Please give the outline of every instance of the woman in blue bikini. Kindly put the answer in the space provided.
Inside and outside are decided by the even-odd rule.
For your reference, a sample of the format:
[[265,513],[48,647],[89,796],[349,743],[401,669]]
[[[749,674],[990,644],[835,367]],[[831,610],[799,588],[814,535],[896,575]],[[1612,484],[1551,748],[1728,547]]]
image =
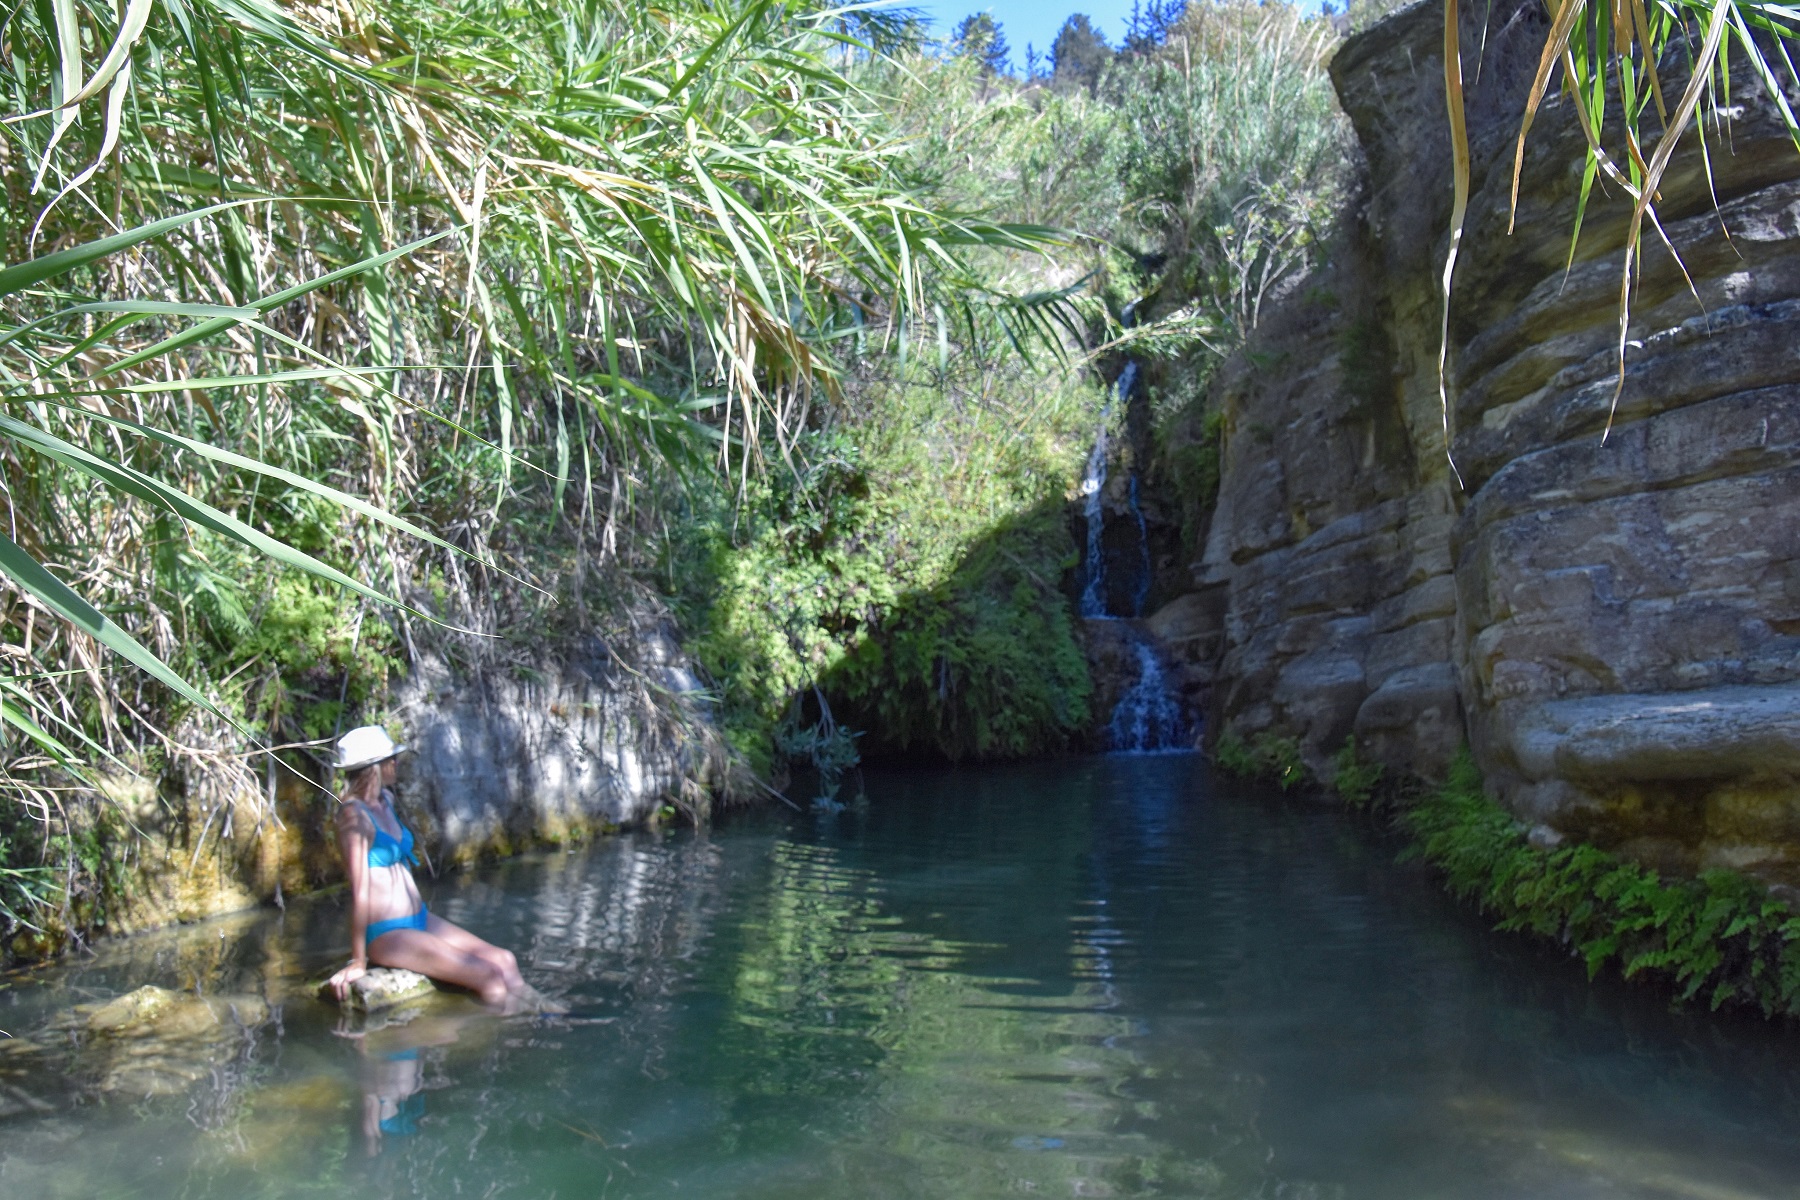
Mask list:
[[412,875],[414,836],[396,817],[390,789],[396,780],[396,756],[402,751],[379,726],[354,728],[339,740],[337,767],[350,773],[337,820],[338,841],[345,861],[352,902],[350,912],[351,962],[330,978],[328,986],[341,1001],[350,984],[367,972],[370,964],[411,970],[437,980],[469,988],[491,1007],[513,1012],[530,994],[512,953],[482,940],[426,909]]

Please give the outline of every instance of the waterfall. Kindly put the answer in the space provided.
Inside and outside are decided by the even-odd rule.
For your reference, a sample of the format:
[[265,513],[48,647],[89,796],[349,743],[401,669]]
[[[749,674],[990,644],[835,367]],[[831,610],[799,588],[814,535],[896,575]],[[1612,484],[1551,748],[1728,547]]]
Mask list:
[[[1107,459],[1109,448],[1107,426],[1112,408],[1110,403],[1102,409],[1095,441],[1081,485],[1086,525],[1085,578],[1078,609],[1082,617],[1107,617],[1106,568],[1103,542],[1104,526],[1103,492],[1107,476]],[[1114,395],[1121,407],[1128,398],[1138,373],[1138,363],[1128,362],[1116,382]],[[1132,508],[1136,512],[1136,475],[1131,480]],[[1147,581],[1148,549],[1146,540],[1144,547]],[[1140,533],[1144,530],[1141,512],[1137,517]]]
[[[1105,733],[1107,749],[1118,752],[1141,753],[1188,749],[1186,725],[1179,701],[1173,693],[1153,641],[1137,624],[1108,609],[1104,492],[1110,446],[1107,426],[1115,404],[1123,410],[1138,379],[1139,364],[1128,361],[1115,383],[1113,399],[1103,409],[1080,489],[1086,526],[1086,548],[1078,610],[1081,618],[1104,622],[1127,638],[1136,656],[1136,678],[1115,706]],[[1146,519],[1141,509],[1138,478],[1134,471],[1129,480],[1128,505],[1137,536],[1139,568],[1129,601],[1130,618],[1141,617],[1148,601],[1153,575]]]
[[1086,525],[1085,583],[1080,596],[1079,611],[1082,617],[1105,617],[1105,564],[1102,540],[1104,521],[1102,493],[1105,483],[1108,446],[1107,427],[1108,410],[1103,408],[1094,447],[1090,455],[1081,487]]
[[1133,616],[1142,617],[1149,596],[1152,580],[1152,566],[1147,527],[1139,501],[1139,477],[1134,473],[1129,480],[1129,508],[1136,524],[1141,562],[1138,582],[1133,595]]
[[1188,749],[1185,722],[1178,702],[1171,691],[1155,648],[1147,638],[1140,635],[1135,640],[1139,671],[1136,683],[1123,695],[1115,708],[1107,729],[1108,748],[1115,751],[1139,753]]

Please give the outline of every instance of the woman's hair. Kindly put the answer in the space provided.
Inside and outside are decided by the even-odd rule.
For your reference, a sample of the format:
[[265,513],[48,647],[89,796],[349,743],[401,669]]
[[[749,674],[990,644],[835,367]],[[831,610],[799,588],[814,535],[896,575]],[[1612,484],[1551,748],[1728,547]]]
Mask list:
[[340,800],[345,803],[359,801],[372,807],[379,802],[381,789],[381,763],[377,762],[349,771],[348,780],[340,796]]

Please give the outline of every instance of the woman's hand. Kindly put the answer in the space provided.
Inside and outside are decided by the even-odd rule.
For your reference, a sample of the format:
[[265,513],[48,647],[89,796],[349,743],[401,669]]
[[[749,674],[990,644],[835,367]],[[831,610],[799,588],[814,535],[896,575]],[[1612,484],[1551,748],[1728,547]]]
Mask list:
[[368,968],[366,961],[353,961],[337,972],[327,981],[327,986],[338,1000],[342,1001],[347,997],[350,986],[353,982],[367,974]]

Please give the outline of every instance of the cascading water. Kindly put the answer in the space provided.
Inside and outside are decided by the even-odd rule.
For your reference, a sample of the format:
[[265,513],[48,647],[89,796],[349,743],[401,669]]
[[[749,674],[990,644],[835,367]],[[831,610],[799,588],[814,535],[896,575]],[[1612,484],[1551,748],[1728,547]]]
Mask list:
[[1155,647],[1140,635],[1136,640],[1138,679],[1116,705],[1107,729],[1107,741],[1111,750],[1138,753],[1188,748],[1185,722],[1179,703],[1173,695]]
[[[1112,408],[1110,403],[1102,409],[1094,444],[1081,485],[1086,525],[1085,579],[1079,602],[1080,615],[1087,618],[1103,618],[1115,615],[1109,612],[1107,604],[1106,566],[1103,540],[1105,519],[1103,493],[1107,477],[1107,460],[1110,447],[1107,428]],[[1115,397],[1121,405],[1126,401],[1136,380],[1139,366],[1134,362],[1128,362],[1115,384]]]
[[[1104,498],[1109,450],[1108,423],[1113,405],[1108,403],[1102,414],[1081,486],[1086,527],[1086,550],[1078,613],[1087,620],[1114,622],[1141,616],[1149,595],[1152,575],[1147,526],[1140,506],[1137,475],[1130,476],[1127,500],[1137,535],[1139,563],[1127,614],[1110,611],[1106,562]],[[1188,748],[1182,710],[1170,687],[1154,645],[1134,624],[1128,633],[1136,655],[1137,678],[1117,703],[1106,729],[1106,740],[1109,750],[1139,753]],[[1139,374],[1138,363],[1128,362],[1115,384],[1114,400],[1122,407],[1128,401]]]
[[1138,477],[1135,473],[1130,477],[1128,491],[1130,511],[1134,519],[1137,531],[1140,556],[1140,567],[1137,585],[1133,592],[1133,617],[1142,617],[1148,598],[1152,581],[1152,568],[1147,526],[1139,501]]
[[1108,450],[1107,422],[1109,409],[1103,409],[1095,442],[1081,486],[1086,524],[1085,582],[1080,596],[1079,611],[1081,616],[1089,618],[1106,617],[1105,564],[1103,544],[1104,518],[1102,494],[1106,478],[1106,462]]

